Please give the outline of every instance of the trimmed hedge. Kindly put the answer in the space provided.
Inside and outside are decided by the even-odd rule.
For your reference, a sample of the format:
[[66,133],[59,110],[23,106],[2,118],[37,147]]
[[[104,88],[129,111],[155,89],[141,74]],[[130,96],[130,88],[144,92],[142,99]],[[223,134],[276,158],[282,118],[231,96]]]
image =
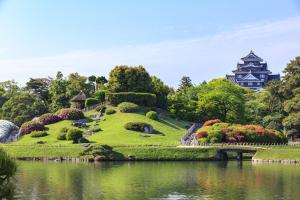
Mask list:
[[120,103],[118,106],[119,111],[123,113],[130,113],[137,112],[139,110],[139,106],[136,104],[129,102],[122,102],[124,103]]
[[128,130],[137,131],[144,132],[145,128],[149,127],[153,127],[150,124],[142,122],[128,122],[130,123],[126,123],[124,126],[124,128]]
[[61,119],[58,115],[51,113],[48,113],[44,114],[39,117],[38,116],[38,121],[44,125],[52,124],[57,122],[61,120]]
[[84,118],[84,115],[82,111],[78,109],[70,108],[64,108],[66,109],[62,109],[57,112],[58,115],[61,119],[66,120],[76,120]]
[[106,90],[98,90],[94,93],[93,97],[94,95],[94,99],[95,97],[98,101],[102,102],[105,102],[106,94],[108,91]]
[[265,129],[264,127],[257,125],[247,125],[235,124],[223,123],[219,120],[210,120],[205,122],[203,127],[197,130],[196,135],[199,142],[204,143],[224,143],[222,142],[229,143],[287,143],[287,138],[281,133],[275,130],[269,129]]
[[95,98],[87,98],[85,102],[85,107],[89,107],[95,105],[99,103],[99,100]]
[[116,113],[116,110],[112,109],[113,108],[109,108],[105,110],[105,114],[108,115],[110,115]]
[[143,106],[151,107],[156,106],[156,95],[151,93],[144,93],[126,92],[121,92],[119,93],[106,93],[106,100],[115,106],[123,102],[130,102]]
[[26,122],[22,124],[20,130],[20,134],[23,135],[30,133],[33,131],[41,131],[45,130],[45,128],[43,124],[38,121],[28,121],[30,122]]
[[66,140],[66,134],[67,133],[63,132],[61,133],[57,136],[57,140]]
[[153,111],[150,111],[146,113],[146,117],[153,120],[158,120],[159,118],[157,112]]
[[45,131],[34,131],[30,133],[30,137],[35,138],[40,137],[44,137],[48,135],[49,134]]

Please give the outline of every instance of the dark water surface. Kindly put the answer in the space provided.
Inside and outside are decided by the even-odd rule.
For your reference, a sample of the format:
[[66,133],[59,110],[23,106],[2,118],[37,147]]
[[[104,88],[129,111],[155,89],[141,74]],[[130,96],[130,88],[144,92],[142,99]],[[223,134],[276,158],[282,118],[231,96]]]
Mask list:
[[18,172],[16,178],[16,197],[20,199],[72,199],[76,200],[87,199],[103,199],[112,200],[117,199],[124,200],[169,199],[224,199],[228,200],[235,199],[300,199],[300,165],[260,164],[255,165],[250,162],[243,162],[242,165],[233,161],[228,163],[216,162],[108,162],[96,164],[81,163],[77,164],[73,163],[33,162],[18,162]]

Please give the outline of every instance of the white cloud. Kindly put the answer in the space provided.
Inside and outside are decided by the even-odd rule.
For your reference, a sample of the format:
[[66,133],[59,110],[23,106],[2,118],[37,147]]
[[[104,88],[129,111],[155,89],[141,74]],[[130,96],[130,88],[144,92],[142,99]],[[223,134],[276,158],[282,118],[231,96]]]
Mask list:
[[231,72],[235,67],[237,61],[252,49],[260,56],[268,61],[270,69],[275,73],[281,72],[289,60],[300,54],[300,17],[296,17],[278,21],[264,22],[237,27],[233,30],[219,33],[212,35],[182,40],[169,41],[153,44],[146,44],[134,46],[127,46],[103,50],[81,50],[72,52],[68,52],[62,55],[42,57],[35,57],[23,59],[0,59],[0,80],[14,79],[23,83],[31,77],[40,77],[53,76],[59,70],[66,74],[72,72],[78,72],[85,75],[97,74],[107,75],[113,66],[122,64],[135,65],[141,64],[145,66],[150,73],[156,75],[172,86],[176,86],[182,75],[186,75],[190,76],[194,82],[199,82],[217,77],[221,77]]

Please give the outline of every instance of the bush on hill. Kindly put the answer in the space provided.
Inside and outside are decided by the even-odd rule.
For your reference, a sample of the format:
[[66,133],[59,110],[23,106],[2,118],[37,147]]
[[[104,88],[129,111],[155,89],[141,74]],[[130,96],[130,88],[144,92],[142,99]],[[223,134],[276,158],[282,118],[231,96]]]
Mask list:
[[93,96],[100,102],[105,102],[105,98],[106,94],[108,91],[104,90],[97,90],[94,94]]
[[89,107],[95,105],[99,103],[99,100],[95,98],[87,98],[85,102],[85,107]]
[[210,120],[205,122],[203,127],[197,130],[196,135],[200,143],[219,143],[223,142],[228,143],[238,143],[242,142],[249,143],[287,143],[287,139],[284,135],[277,131],[270,129],[265,129],[264,127],[257,125],[245,125],[235,124],[223,123],[219,120]]
[[43,124],[37,121],[28,121],[30,122],[25,122],[25,123],[21,125],[20,132],[21,135],[24,135],[32,132],[33,131],[41,131],[45,130],[45,128]]
[[34,131],[30,133],[30,137],[35,138],[40,137],[44,137],[48,135],[49,134],[45,131]]
[[144,132],[146,128],[151,128],[152,130],[152,126],[150,124],[141,122],[129,122],[130,123],[126,123],[124,126],[124,128],[128,130],[137,131]]
[[158,116],[157,112],[153,111],[150,111],[146,113],[146,117],[153,120],[158,120],[159,117]]
[[57,139],[58,140],[66,140],[66,133],[64,132],[60,132],[62,133],[58,134]]
[[119,93],[107,93],[106,96],[107,100],[113,105],[115,106],[123,102],[130,102],[143,106],[151,107],[156,106],[156,95],[151,93],[144,93],[126,92],[121,92]]
[[75,143],[78,143],[78,140],[83,137],[82,131],[78,129],[69,129],[66,135],[66,139],[68,140],[72,140],[74,144]]
[[115,113],[117,112],[113,109],[111,108],[107,108],[109,109],[106,109],[105,114],[110,115]]
[[84,118],[84,115],[82,111],[78,109],[70,108],[64,108],[66,109],[62,109],[57,112],[58,115],[61,119],[66,120],[76,120]]
[[139,106],[133,103],[129,102],[122,102],[124,103],[120,103],[118,106],[118,110],[119,108],[120,112],[125,113],[130,113],[137,112],[139,110]]
[[99,105],[96,107],[96,111],[99,112],[101,109],[103,113],[106,109],[106,106],[104,105]]
[[44,114],[39,117],[38,116],[38,121],[44,125],[52,124],[57,122],[61,120],[61,119],[58,115],[50,113],[45,113],[47,114]]

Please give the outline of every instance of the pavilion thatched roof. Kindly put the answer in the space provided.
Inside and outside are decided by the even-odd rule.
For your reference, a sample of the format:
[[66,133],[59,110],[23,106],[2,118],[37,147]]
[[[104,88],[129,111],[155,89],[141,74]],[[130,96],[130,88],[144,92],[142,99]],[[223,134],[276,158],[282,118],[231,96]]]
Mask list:
[[74,96],[70,101],[72,102],[76,102],[85,101],[86,100],[86,96],[84,92],[81,91],[78,95]]

